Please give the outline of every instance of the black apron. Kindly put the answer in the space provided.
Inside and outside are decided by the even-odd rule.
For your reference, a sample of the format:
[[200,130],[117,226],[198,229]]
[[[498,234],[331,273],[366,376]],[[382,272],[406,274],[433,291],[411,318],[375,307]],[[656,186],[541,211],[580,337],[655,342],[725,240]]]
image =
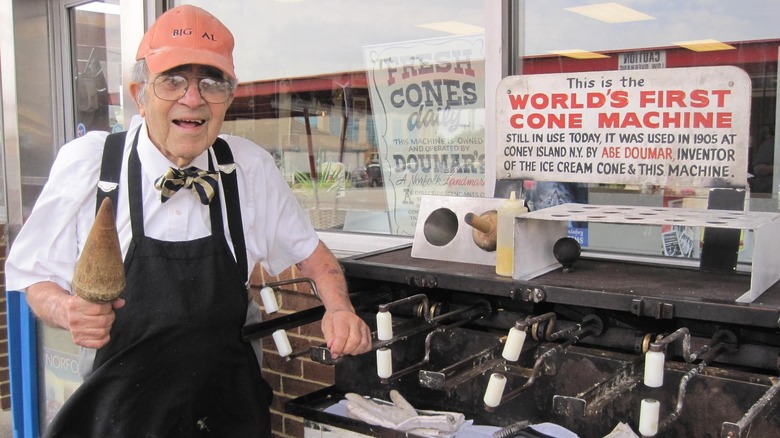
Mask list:
[[[110,438],[225,437],[250,438],[271,436],[269,405],[272,395],[270,388],[262,378],[255,354],[250,345],[242,340],[241,329],[245,322],[248,298],[241,271],[226,242],[218,191],[209,205],[212,235],[191,241],[165,242],[144,236],[140,162],[136,151],[137,135],[128,162],[128,184],[133,238],[125,259],[127,286],[124,295],[127,304],[117,311],[110,342],[97,352],[93,371],[67,401],[46,430],[44,437],[73,438]],[[214,169],[209,156],[209,168]]]

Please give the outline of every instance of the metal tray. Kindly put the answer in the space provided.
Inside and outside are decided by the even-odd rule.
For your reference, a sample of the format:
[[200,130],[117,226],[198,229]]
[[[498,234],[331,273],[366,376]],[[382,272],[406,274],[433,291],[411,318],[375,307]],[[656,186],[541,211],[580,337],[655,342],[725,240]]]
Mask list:
[[496,275],[492,266],[436,260],[412,258],[410,245],[362,255],[340,260],[351,283],[361,279],[371,282],[382,281],[431,289],[436,288],[509,298],[520,301],[585,306],[606,310],[623,311],[633,315],[661,319],[681,318],[775,329],[780,325],[780,283],[776,283],[752,303],[738,303],[734,301],[750,287],[750,276],[739,273],[708,272],[693,268],[661,266],[608,260],[582,259],[575,264],[572,272],[565,272],[560,268],[530,280],[517,280]]

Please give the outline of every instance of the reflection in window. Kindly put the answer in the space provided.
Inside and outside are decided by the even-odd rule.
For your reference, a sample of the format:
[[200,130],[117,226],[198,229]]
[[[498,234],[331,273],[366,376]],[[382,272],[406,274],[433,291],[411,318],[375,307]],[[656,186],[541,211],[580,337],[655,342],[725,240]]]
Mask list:
[[71,21],[73,63],[72,67],[74,80],[73,87],[76,136],[80,136],[89,131],[113,131],[122,129],[122,115],[120,99],[121,87],[120,25],[118,0],[111,2],[90,2],[70,9]]
[[[753,5],[693,0],[672,3],[629,0],[590,6],[573,4],[559,0],[529,0],[524,2],[523,19],[517,36],[521,55],[517,62],[517,71],[525,75],[574,73],[598,80],[605,75],[620,72],[647,72],[652,70],[697,67],[735,66],[748,74],[751,83],[749,128],[737,150],[748,151],[746,171],[749,176],[767,171],[756,163],[757,158],[765,164],[776,163],[776,155],[770,156],[777,147],[774,138],[761,133],[775,127],[777,112],[777,67],[780,36],[774,19],[780,12],[780,4]],[[708,187],[681,187],[633,184],[589,184],[585,178],[588,202],[595,204],[644,205],[671,207],[708,208]],[[675,253],[664,249],[658,231],[640,227],[618,227],[591,223],[585,236],[591,249],[655,255]],[[754,211],[777,211],[778,176],[770,174],[766,189],[751,191],[746,207]],[[686,256],[697,257],[703,230],[677,230],[679,235],[690,238],[695,244]],[[740,243],[740,251],[751,244],[746,236]],[[685,70],[680,70],[680,82],[684,82]],[[758,147],[762,141],[765,146],[759,154]],[[732,205],[738,210],[743,205]]]
[[[235,63],[240,84],[222,131],[249,138],[273,154],[284,176],[319,229],[406,235],[413,234],[420,197],[428,193],[458,195],[478,193],[484,196],[484,0],[435,0],[424,2],[406,0],[379,4],[357,0],[295,4],[273,1],[241,2],[241,7],[211,0],[187,1],[209,10],[230,28],[236,39]],[[470,61],[469,76],[459,75]]]

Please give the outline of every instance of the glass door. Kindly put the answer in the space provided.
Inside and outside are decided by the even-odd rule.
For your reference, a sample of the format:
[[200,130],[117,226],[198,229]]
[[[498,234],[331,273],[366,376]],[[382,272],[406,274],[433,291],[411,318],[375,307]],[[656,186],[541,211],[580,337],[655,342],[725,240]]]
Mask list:
[[70,58],[72,75],[73,107],[75,136],[79,137],[90,131],[97,130],[110,132],[122,129],[121,74],[121,60],[119,0],[111,0],[104,2],[88,2],[67,9],[70,28]]

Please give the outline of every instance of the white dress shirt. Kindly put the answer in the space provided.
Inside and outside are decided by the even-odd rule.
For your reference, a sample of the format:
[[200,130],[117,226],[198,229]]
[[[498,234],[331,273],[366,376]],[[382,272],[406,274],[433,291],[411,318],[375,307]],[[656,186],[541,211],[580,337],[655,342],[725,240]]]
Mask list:
[[[62,147],[52,167],[50,177],[29,217],[11,247],[6,266],[7,290],[20,290],[40,281],[53,281],[69,291],[76,262],[94,221],[97,187],[106,132],[91,132],[84,136],[72,141]],[[233,136],[222,136],[230,146],[236,164],[242,217],[247,249],[248,271],[259,261],[272,276],[308,257],[320,242],[306,212],[300,206],[267,151],[248,140]],[[146,126],[142,118],[135,117],[130,127],[125,146],[117,210],[117,227],[123,254],[127,251],[132,237],[127,194],[127,160],[135,133],[139,128],[138,152],[142,167],[142,185],[145,234],[150,237],[166,241],[186,241],[209,235],[211,231],[208,206],[202,205],[196,195],[185,189],[179,191],[164,204],[160,202],[159,192],[153,182],[174,164],[164,157],[148,138]],[[217,162],[210,148],[190,164],[203,169],[208,169],[207,153],[211,153],[214,166]],[[231,247],[223,192],[220,184],[220,193],[225,233]]]

